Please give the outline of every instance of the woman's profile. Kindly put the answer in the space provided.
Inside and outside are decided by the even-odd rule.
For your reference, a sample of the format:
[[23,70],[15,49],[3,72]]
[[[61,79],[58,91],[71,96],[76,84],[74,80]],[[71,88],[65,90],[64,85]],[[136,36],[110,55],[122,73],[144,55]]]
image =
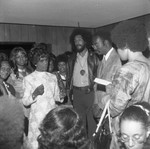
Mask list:
[[148,144],[148,139],[150,132],[150,106],[149,104],[145,102],[141,102],[127,108],[123,113],[120,118],[120,139],[123,144],[124,144],[127,149],[146,149],[146,145],[149,149],[150,146],[146,144]]

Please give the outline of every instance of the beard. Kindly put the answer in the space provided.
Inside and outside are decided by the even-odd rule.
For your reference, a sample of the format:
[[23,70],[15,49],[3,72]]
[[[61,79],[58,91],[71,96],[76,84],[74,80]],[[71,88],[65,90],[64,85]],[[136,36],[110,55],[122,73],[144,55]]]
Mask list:
[[84,51],[84,50],[86,47],[85,43],[84,45],[76,45],[75,48],[76,46],[76,51],[80,53],[80,52]]

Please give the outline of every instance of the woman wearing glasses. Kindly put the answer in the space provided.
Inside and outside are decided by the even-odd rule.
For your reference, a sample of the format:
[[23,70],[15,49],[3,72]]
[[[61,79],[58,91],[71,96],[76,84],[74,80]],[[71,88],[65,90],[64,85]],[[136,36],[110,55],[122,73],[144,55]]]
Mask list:
[[148,103],[144,102],[140,103],[138,103],[134,105],[127,108],[123,113],[120,118],[120,139],[123,144],[124,145],[126,149],[146,149],[150,148],[150,142],[148,136],[149,138],[150,130],[150,106]]

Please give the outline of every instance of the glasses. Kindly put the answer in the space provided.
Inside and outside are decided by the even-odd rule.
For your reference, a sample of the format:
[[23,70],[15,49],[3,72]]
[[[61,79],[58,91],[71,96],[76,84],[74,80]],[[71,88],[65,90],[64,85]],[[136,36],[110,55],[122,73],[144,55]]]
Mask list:
[[136,143],[143,143],[144,139],[145,140],[143,135],[136,134],[132,137],[128,137],[130,136],[123,134],[119,137],[121,141],[121,142],[126,143],[130,141],[131,140]]

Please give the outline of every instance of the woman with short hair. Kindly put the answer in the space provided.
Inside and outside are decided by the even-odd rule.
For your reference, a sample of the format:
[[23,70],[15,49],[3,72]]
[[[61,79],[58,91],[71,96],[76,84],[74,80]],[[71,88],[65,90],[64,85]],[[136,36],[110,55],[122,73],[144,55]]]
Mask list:
[[57,80],[56,76],[50,73],[46,72],[48,67],[48,52],[45,50],[41,48],[32,48],[29,55],[32,63],[35,67],[36,68],[34,72],[24,78],[24,90],[25,88],[24,95],[22,101],[25,106],[31,106],[31,108],[29,118],[29,126],[28,141],[30,149],[37,149],[38,147],[37,138],[39,134],[39,130],[38,128],[41,122],[47,113],[52,109],[56,107],[55,101],[60,101],[59,94],[59,89],[57,84]]
[[134,105],[127,108],[123,113],[120,118],[120,139],[123,144],[124,144],[127,149],[145,149],[146,147],[146,145],[149,149],[150,146],[147,145],[148,142],[147,143],[147,139],[150,133],[150,106],[148,103],[144,102],[140,103],[138,103]]

